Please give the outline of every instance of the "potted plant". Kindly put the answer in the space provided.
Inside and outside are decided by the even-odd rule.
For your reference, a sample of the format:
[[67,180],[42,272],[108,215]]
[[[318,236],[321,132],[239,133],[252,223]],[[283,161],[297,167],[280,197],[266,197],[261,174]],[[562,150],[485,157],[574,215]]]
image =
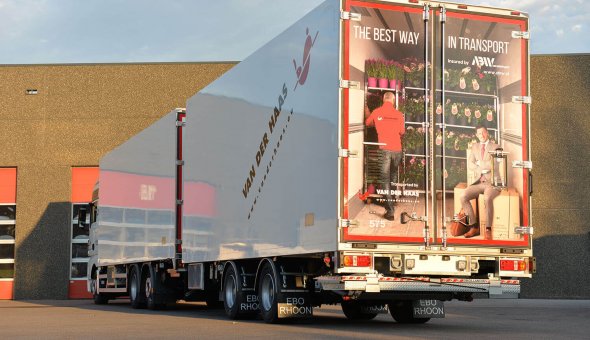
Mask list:
[[365,62],[365,70],[367,78],[367,86],[370,87],[376,87],[377,85],[377,78],[378,74],[377,65],[377,61],[374,59],[367,59]]
[[398,90],[401,84],[399,80],[400,80],[402,72],[400,68],[398,63],[394,61],[390,61],[388,66],[389,70],[389,77],[388,75],[389,82],[389,86],[391,89]]
[[378,62],[378,87],[383,88],[388,88],[389,84],[388,75],[389,77],[389,72],[387,64],[387,61],[380,59]]

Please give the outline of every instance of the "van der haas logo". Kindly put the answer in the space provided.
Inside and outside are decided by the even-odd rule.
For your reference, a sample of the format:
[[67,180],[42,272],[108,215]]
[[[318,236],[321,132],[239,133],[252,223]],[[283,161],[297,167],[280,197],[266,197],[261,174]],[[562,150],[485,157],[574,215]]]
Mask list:
[[304,85],[306,81],[310,66],[311,56],[311,50],[314,45],[318,35],[320,31],[317,31],[313,39],[313,41],[309,32],[309,28],[306,28],[306,34],[307,36],[305,42],[303,54],[302,62],[301,66],[297,66],[297,62],[294,58],[293,61],[294,66],[297,77],[297,81],[295,85],[294,89],[295,91],[299,84]]

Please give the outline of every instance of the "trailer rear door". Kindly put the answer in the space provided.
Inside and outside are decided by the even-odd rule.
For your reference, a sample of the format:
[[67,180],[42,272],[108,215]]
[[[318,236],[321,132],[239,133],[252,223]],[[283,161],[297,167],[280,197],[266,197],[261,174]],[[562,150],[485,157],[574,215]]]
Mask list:
[[[344,11],[351,13],[351,19],[344,22],[343,63],[342,78],[360,84],[343,90],[343,130],[342,147],[353,156],[343,157],[343,194],[342,219],[346,221],[342,236],[343,241],[393,242],[432,245],[465,245],[515,247],[530,247],[529,229],[530,221],[529,139],[527,16],[513,11],[433,3],[426,6],[403,3],[368,3],[360,1],[345,1]],[[486,192],[480,195],[476,192],[470,202],[474,218],[470,222],[479,225],[479,235],[468,237],[449,228],[456,214],[469,209],[461,202],[465,192],[472,193],[479,186]],[[481,154],[478,132],[489,136]],[[383,103],[393,100],[393,106]]]

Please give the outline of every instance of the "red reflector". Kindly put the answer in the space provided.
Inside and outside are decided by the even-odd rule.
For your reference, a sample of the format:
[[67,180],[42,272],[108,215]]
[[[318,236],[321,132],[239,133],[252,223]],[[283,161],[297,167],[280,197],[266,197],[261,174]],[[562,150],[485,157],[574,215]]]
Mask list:
[[371,265],[371,256],[365,255],[345,255],[343,258],[343,265],[346,267],[370,267]]
[[409,0],[409,3],[419,3],[419,1],[417,0]]
[[465,5],[458,5],[457,7],[460,9],[466,9],[469,8]]
[[511,15],[513,15],[517,16],[521,14],[519,11],[513,11],[512,10]]
[[526,262],[523,260],[501,260],[500,263],[500,270],[507,271],[525,271],[526,269]]

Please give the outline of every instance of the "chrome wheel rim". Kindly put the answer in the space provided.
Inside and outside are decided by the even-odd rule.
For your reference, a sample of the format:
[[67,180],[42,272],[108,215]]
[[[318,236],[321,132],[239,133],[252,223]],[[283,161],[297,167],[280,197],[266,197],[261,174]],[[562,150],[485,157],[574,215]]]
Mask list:
[[97,280],[95,279],[91,279],[90,287],[91,291],[92,294],[95,295],[97,291],[96,284],[97,286]]
[[237,286],[235,276],[231,275],[226,283],[225,292],[225,300],[228,307],[231,308],[233,307],[236,301],[237,291]]
[[146,278],[145,287],[145,292],[146,298],[149,298],[151,294],[152,285],[151,280],[151,276],[148,274]]
[[271,309],[273,301],[274,301],[275,289],[274,279],[271,274],[267,273],[263,278],[261,288],[261,299],[262,307],[267,311]]

